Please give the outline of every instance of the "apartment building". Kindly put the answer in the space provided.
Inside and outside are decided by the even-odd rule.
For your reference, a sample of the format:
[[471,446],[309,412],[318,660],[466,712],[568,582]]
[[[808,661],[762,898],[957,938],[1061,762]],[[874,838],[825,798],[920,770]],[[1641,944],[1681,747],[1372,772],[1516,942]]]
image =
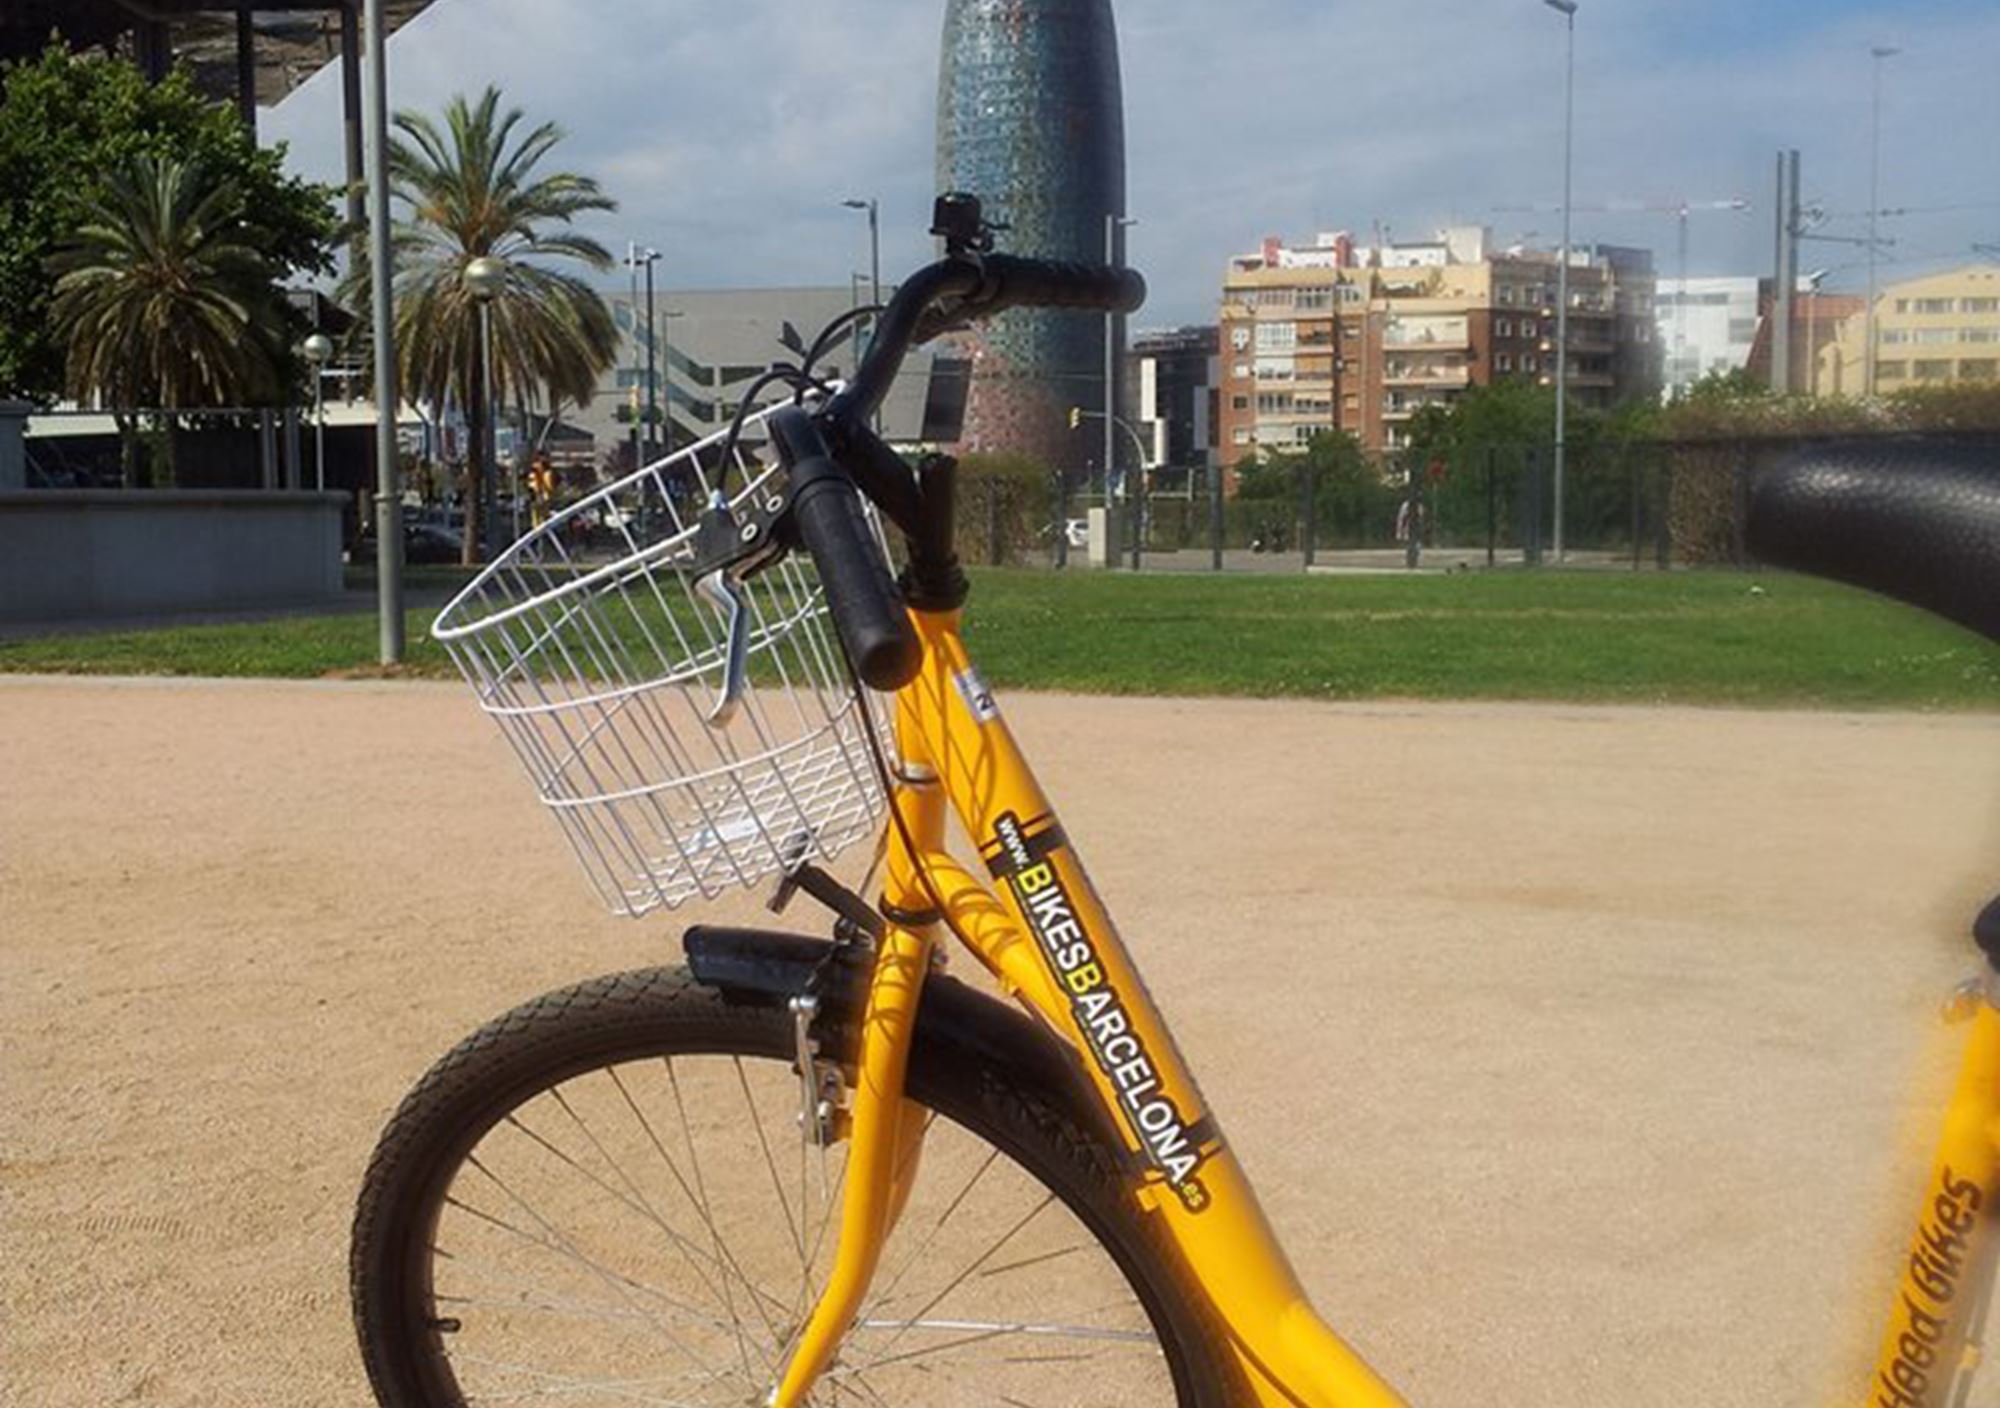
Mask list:
[[[1876,312],[1875,385],[1883,394],[1914,385],[2000,381],[2000,265],[1977,265],[1897,283],[1880,290]],[[1867,384],[1865,363],[1867,324],[1865,307],[1842,320],[1838,340],[1821,351],[1816,377],[1823,394],[1863,395]]]
[[[1396,449],[1406,442],[1410,420],[1427,405],[1447,404],[1470,388],[1513,379],[1554,383],[1559,254],[1525,247],[1495,248],[1484,227],[1454,227],[1430,241],[1360,245],[1347,233],[1322,234],[1309,247],[1289,247],[1275,237],[1230,262],[1221,299],[1218,455],[1227,464],[1255,452],[1295,448],[1333,426],[1355,435],[1366,449]],[[1651,252],[1601,245],[1573,250],[1570,269],[1569,386],[1572,405],[1599,406],[1654,391],[1658,373]]]

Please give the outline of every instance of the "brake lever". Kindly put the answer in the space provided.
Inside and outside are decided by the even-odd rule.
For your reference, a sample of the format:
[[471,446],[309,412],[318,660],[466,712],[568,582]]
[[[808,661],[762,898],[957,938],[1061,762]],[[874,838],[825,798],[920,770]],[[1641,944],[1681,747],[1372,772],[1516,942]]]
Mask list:
[[713,492],[697,528],[692,569],[696,592],[721,612],[725,632],[723,681],[716,701],[703,720],[710,728],[726,728],[736,716],[747,690],[747,665],[752,615],[745,579],[781,556],[785,549],[776,525],[786,506],[785,495],[775,492],[753,505],[747,517],[739,522],[720,491]]
[[703,720],[709,727],[719,729],[728,726],[736,716],[747,687],[747,660],[749,641],[750,615],[748,600],[742,581],[726,569],[717,569],[698,577],[696,589],[723,612],[726,632],[724,678],[718,699]]

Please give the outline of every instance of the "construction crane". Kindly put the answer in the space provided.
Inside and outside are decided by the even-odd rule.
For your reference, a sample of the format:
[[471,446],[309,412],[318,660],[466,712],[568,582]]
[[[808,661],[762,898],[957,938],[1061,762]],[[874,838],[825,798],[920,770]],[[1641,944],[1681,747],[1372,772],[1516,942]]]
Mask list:
[[[1642,201],[1619,199],[1573,204],[1568,208],[1573,212],[1612,214],[1650,214],[1671,216],[1677,221],[1677,274],[1680,290],[1675,309],[1673,360],[1677,369],[1684,367],[1686,307],[1690,216],[1697,213],[1735,212],[1742,213],[1750,209],[1749,201],[1739,197],[1711,200]],[[1562,204],[1495,205],[1494,212],[1549,214],[1562,212]]]

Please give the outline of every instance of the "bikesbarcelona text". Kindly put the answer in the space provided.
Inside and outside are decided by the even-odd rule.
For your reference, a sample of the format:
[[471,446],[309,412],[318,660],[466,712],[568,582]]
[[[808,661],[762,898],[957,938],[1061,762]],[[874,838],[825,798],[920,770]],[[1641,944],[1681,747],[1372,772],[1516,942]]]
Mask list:
[[1047,854],[1061,833],[1052,827],[1031,838],[1012,813],[1004,813],[994,822],[1000,853],[993,857],[993,871],[1006,879],[1048,961],[1066,992],[1077,1031],[1084,1037],[1096,1066],[1114,1091],[1146,1157],[1191,1211],[1206,1207],[1209,1195],[1195,1175],[1203,1159],[1200,1137],[1162,1089],[1157,1065],[1130,1019],[1120,995],[1110,983],[1097,950],[1078,918],[1067,888]]

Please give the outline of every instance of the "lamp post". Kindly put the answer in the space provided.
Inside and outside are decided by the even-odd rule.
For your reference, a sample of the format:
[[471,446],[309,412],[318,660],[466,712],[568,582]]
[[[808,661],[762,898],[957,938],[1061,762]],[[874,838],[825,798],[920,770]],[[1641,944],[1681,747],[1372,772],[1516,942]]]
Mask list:
[[1809,398],[1816,398],[1819,378],[1819,353],[1816,324],[1817,302],[1823,280],[1831,273],[1830,269],[1822,268],[1805,276],[1808,299],[1805,354],[1808,368],[1806,393]]
[[[1118,315],[1108,312],[1105,316],[1104,375],[1103,501],[1108,524],[1112,521],[1113,483],[1116,454],[1115,426],[1118,402],[1117,389]],[[1119,235],[1123,230],[1137,225],[1139,220],[1109,212],[1106,217],[1105,248],[1105,266],[1111,268],[1122,267]],[[1135,566],[1139,551],[1137,534],[1140,530],[1135,519],[1133,547]],[[1114,545],[1107,555],[1107,562],[1115,565],[1118,556]]]
[[323,368],[333,352],[333,343],[323,334],[315,331],[305,339],[299,348],[310,369],[313,383],[315,432],[315,489],[325,491],[324,463],[325,459],[323,385]]
[[1571,243],[1574,93],[1574,37],[1577,0],[1543,0],[1544,4],[1564,16],[1566,36],[1563,223],[1558,281],[1556,397],[1555,431],[1553,451],[1553,544],[1558,564],[1565,559],[1564,532],[1568,354],[1569,278]]
[[662,256],[658,250],[631,244],[628,248],[628,262],[634,271],[636,285],[637,270],[644,269],[645,343],[645,404],[641,419],[644,426],[641,456],[641,464],[653,462],[654,428],[660,414],[657,395],[657,359],[656,354],[654,266]]
[[365,113],[369,222],[368,239],[375,374],[377,483],[376,500],[379,659],[382,664],[398,664],[406,648],[402,603],[402,536],[396,436],[397,387],[392,300],[393,259],[389,213],[387,72],[382,0],[363,0],[369,85]]
[[[879,204],[876,197],[860,198],[848,198],[841,203],[845,208],[866,212],[868,218],[871,261],[870,265],[871,305],[879,307],[882,301],[880,269]],[[859,345],[856,358],[857,371],[861,356],[872,343],[879,314],[868,319],[868,343]],[[882,421],[879,405],[874,413],[874,428],[880,433]]]
[[[494,498],[492,479],[497,468],[496,417],[494,402],[495,379],[492,363],[491,304],[507,280],[505,261],[484,254],[468,261],[461,274],[462,283],[479,308],[479,384],[481,407],[474,433],[479,449],[480,485],[477,523],[468,512],[468,534],[473,537],[472,549],[477,557],[481,548],[477,535],[487,529],[488,509]],[[518,494],[513,511],[518,519]]]
[[1868,285],[1865,318],[1865,340],[1863,369],[1864,393],[1872,397],[1876,391],[1877,341],[1877,279],[1880,158],[1881,98],[1883,62],[1901,52],[1897,47],[1878,45],[1871,48],[1872,68],[1871,125],[1871,163],[1867,245]]

